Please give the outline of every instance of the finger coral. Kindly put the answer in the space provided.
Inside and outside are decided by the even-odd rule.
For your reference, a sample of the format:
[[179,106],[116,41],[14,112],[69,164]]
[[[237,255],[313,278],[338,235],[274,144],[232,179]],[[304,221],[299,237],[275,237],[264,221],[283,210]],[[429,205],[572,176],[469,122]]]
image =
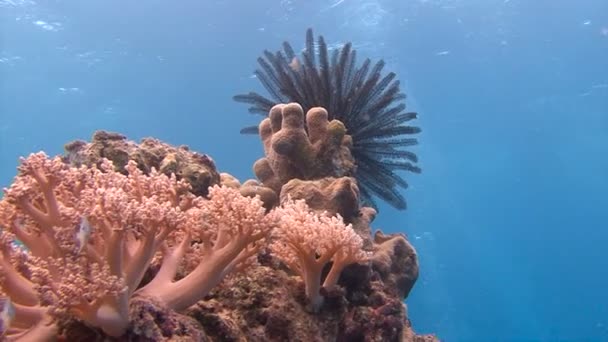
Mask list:
[[[306,114],[298,103],[276,105],[270,110],[269,117],[263,120],[259,126],[260,135],[266,155],[254,163],[254,172],[264,188],[272,189],[282,200],[290,196],[297,198],[306,198],[308,205],[341,214],[346,220],[350,220],[358,213],[359,201],[359,189],[353,178],[349,177],[355,170],[354,162],[350,151],[352,144],[350,136],[346,135],[343,124],[337,120],[329,121],[327,111],[320,107],[310,109]],[[257,190],[256,194],[263,194],[262,198],[269,198],[268,191]]]
[[354,166],[350,150],[350,137],[345,134],[344,126],[338,120],[328,121],[328,112],[322,108],[312,108],[305,114],[301,106],[296,103],[275,105],[270,111],[267,118],[260,123],[259,130],[266,156],[258,160],[254,165],[254,171],[259,180],[265,185],[279,193],[282,186],[290,180],[295,178],[307,180],[323,178],[330,176],[338,177],[350,175],[354,172]]
[[[332,122],[340,122],[344,131],[352,138],[352,153],[357,166],[355,175],[364,198],[368,205],[376,206],[373,197],[378,197],[398,209],[406,209],[406,202],[398,187],[405,188],[409,185],[397,171],[420,172],[417,155],[408,149],[419,142],[413,136],[422,131],[418,127],[410,126],[409,122],[417,118],[417,113],[406,111],[404,100],[406,96],[400,89],[400,83],[393,72],[382,75],[385,63],[381,60],[373,64],[369,58],[357,64],[357,55],[350,42],[332,50],[321,35],[315,43],[312,29],[306,31],[306,44],[300,56],[296,55],[292,46],[287,42],[283,42],[283,51],[272,52],[266,50],[258,60],[260,68],[255,71],[255,75],[270,96],[266,97],[254,92],[234,96],[235,101],[250,104],[249,112],[265,116],[278,103],[298,102],[306,112],[316,107],[326,108],[328,119]],[[246,127],[241,133],[262,133],[262,128]]]

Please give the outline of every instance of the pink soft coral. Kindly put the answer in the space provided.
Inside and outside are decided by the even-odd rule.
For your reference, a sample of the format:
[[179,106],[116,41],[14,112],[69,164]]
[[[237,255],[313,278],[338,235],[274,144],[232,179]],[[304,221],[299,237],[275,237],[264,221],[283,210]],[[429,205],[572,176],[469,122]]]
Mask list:
[[[148,177],[143,175],[132,161],[128,167],[128,176],[113,171],[113,167],[107,160],[100,170],[96,168],[75,168],[64,165],[59,158],[49,159],[41,152],[21,161],[20,172],[10,189],[5,189],[5,197],[0,204],[0,222],[26,246],[30,256],[36,260],[36,267],[32,267],[31,278],[36,284],[43,303],[53,315],[71,315],[103,330],[109,335],[118,336],[124,332],[129,322],[128,311],[129,299],[136,289],[154,255],[169,232],[181,228],[185,222],[180,216],[181,209],[175,205],[177,192],[184,189],[185,185],[163,175],[155,173]],[[3,284],[4,288],[11,289],[11,284]]]
[[[267,236],[274,227],[275,223],[273,216],[265,215],[266,210],[260,198],[251,198],[240,195],[239,191],[231,188],[215,186],[209,189],[210,199],[192,218],[192,225],[179,245],[171,251],[166,250],[161,267],[155,278],[138,292],[146,295],[155,297],[173,309],[180,310],[187,308],[201,299],[230,272],[256,254],[261,245],[259,241]],[[181,279],[174,281],[180,261],[186,255],[188,274]],[[192,240],[198,241],[192,244]]]
[[[15,273],[15,265],[5,256],[1,259],[2,273],[0,284],[5,296],[12,298],[32,298],[26,304],[43,310],[44,315],[74,317],[101,329],[108,335],[121,336],[129,325],[129,300],[136,295],[154,296],[171,309],[182,310],[202,299],[223,277],[257,251],[260,242],[273,228],[271,217],[265,218],[261,200],[241,197],[237,190],[214,187],[209,201],[189,195],[187,184],[153,171],[149,176],[143,174],[132,160],[127,166],[128,176],[116,172],[109,161],[103,162],[101,169],[84,167],[78,168],[68,167],[58,158],[50,159],[41,152],[22,160],[18,175],[0,203],[0,224],[26,246],[28,258],[36,262],[29,263],[29,275]],[[158,255],[162,254],[162,266],[155,278],[143,288],[138,287],[150,263]],[[190,265],[188,274],[178,281],[174,280],[179,263]],[[23,324],[16,315],[12,327]]]
[[0,287],[0,340],[10,341],[20,339],[26,341],[43,341],[51,339],[56,333],[56,326],[51,324],[52,320],[45,307],[41,303],[34,283],[29,279],[31,275],[32,261],[24,250],[14,244],[12,234],[0,230],[0,283],[4,286]]
[[[305,284],[306,295],[310,302],[313,311],[317,311],[323,303],[323,298],[320,294],[321,286],[330,289],[337,284],[340,274],[345,267],[350,264],[367,260],[369,254],[362,250],[363,241],[359,235],[352,229],[352,225],[345,225],[342,218],[338,215],[331,217],[325,214],[317,214],[310,209],[304,200],[288,200],[273,213],[280,218],[279,224],[274,234],[275,240],[272,245],[272,250],[288,267],[301,276]],[[321,280],[323,268],[331,261],[332,265],[330,270],[322,285]]]

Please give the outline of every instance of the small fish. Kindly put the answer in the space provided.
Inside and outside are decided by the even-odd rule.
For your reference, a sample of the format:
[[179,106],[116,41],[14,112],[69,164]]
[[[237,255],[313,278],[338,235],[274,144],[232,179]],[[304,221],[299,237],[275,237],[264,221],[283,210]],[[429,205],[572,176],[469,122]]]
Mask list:
[[343,3],[345,0],[340,0],[338,1],[329,7],[329,8],[333,8]]
[[0,315],[0,337],[3,336],[10,326],[12,321],[15,316],[15,308],[10,298],[6,297],[7,298],[0,298],[0,308],[1,306]]
[[290,63],[289,62],[289,66],[293,71],[297,72],[300,70],[301,66],[301,65],[297,57],[294,57]]
[[83,217],[80,222],[79,229],[76,235],[76,241],[78,248],[78,252],[80,253],[84,248],[87,244],[91,234],[91,226],[87,218]]
[[328,7],[321,9],[320,12],[324,12],[332,9],[342,4],[345,0],[338,0],[338,1]]

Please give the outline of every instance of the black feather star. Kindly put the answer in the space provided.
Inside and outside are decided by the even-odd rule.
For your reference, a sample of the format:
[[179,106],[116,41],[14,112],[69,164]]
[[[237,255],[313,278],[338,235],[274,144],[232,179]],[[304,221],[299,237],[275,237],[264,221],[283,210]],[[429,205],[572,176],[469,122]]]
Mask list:
[[[393,72],[381,76],[385,62],[381,60],[373,64],[366,58],[359,67],[356,62],[356,52],[349,43],[330,52],[323,37],[319,36],[316,46],[312,29],[307,29],[306,46],[299,59],[288,42],[283,42],[283,50],[275,53],[264,51],[264,56],[257,59],[260,66],[254,73],[270,95],[270,99],[254,92],[233,97],[236,101],[250,104],[249,112],[266,116],[271,108],[278,103],[298,102],[307,112],[310,108],[319,106],[327,109],[330,120],[335,119],[342,121],[354,142],[352,153],[357,165],[356,176],[364,202],[376,207],[373,197],[378,197],[398,209],[406,209],[406,200],[397,188],[407,188],[408,184],[396,171],[402,170],[417,173],[422,171],[415,165],[419,159],[413,152],[403,149],[418,143],[417,139],[410,136],[421,132],[420,128],[407,125],[409,121],[418,117],[415,112],[406,112],[403,101],[406,96],[399,89],[400,84]],[[242,134],[258,133],[257,125],[240,130]]]

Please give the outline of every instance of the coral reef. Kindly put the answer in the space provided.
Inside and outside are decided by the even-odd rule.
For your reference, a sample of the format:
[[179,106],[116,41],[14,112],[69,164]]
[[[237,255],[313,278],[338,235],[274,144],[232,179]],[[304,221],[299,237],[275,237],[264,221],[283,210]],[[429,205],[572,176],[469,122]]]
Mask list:
[[293,179],[283,186],[280,193],[281,197],[281,202],[285,202],[288,198],[305,200],[308,205],[313,209],[321,211],[327,211],[330,215],[338,214],[349,223],[358,215],[358,208],[359,192],[354,178],[348,177],[336,178],[330,177],[320,179],[307,181],[298,179]]
[[[420,128],[408,124],[417,117],[417,113],[405,111],[406,107],[403,101],[406,96],[400,89],[400,83],[393,72],[381,76],[385,63],[381,60],[373,64],[367,58],[358,66],[355,51],[350,42],[331,51],[321,35],[315,44],[312,29],[306,31],[306,44],[301,56],[297,56],[289,42],[283,42],[283,50],[275,53],[266,50],[258,60],[260,67],[254,74],[269,94],[270,99],[254,92],[233,97],[236,101],[250,104],[249,112],[265,116],[278,103],[297,102],[307,111],[317,107],[322,107],[328,110],[318,114],[334,123],[328,129],[339,136],[345,132],[349,135],[350,150],[357,168],[349,171],[356,178],[365,204],[375,207],[374,196],[399,209],[406,209],[406,201],[398,188],[407,188],[408,184],[397,171],[420,173],[420,168],[416,164],[419,158],[408,148],[418,143],[417,139],[411,136],[420,133]],[[265,126],[243,128],[240,133],[264,133]],[[309,124],[309,129],[315,129]]]
[[184,146],[176,148],[150,137],[138,144],[117,133],[96,132],[91,142],[78,141],[67,144],[65,156],[52,158],[38,152],[22,159],[17,176],[0,201],[0,337],[5,340],[130,341],[435,341],[435,337],[414,334],[403,302],[419,276],[417,254],[404,235],[372,233],[371,224],[377,212],[372,208],[360,206],[358,182],[350,176],[353,167],[349,140],[340,121],[329,121],[323,108],[309,109],[305,124],[302,108],[296,104],[275,106],[260,130],[266,154],[254,167],[258,179],[242,182],[227,173],[219,173],[211,159]]

